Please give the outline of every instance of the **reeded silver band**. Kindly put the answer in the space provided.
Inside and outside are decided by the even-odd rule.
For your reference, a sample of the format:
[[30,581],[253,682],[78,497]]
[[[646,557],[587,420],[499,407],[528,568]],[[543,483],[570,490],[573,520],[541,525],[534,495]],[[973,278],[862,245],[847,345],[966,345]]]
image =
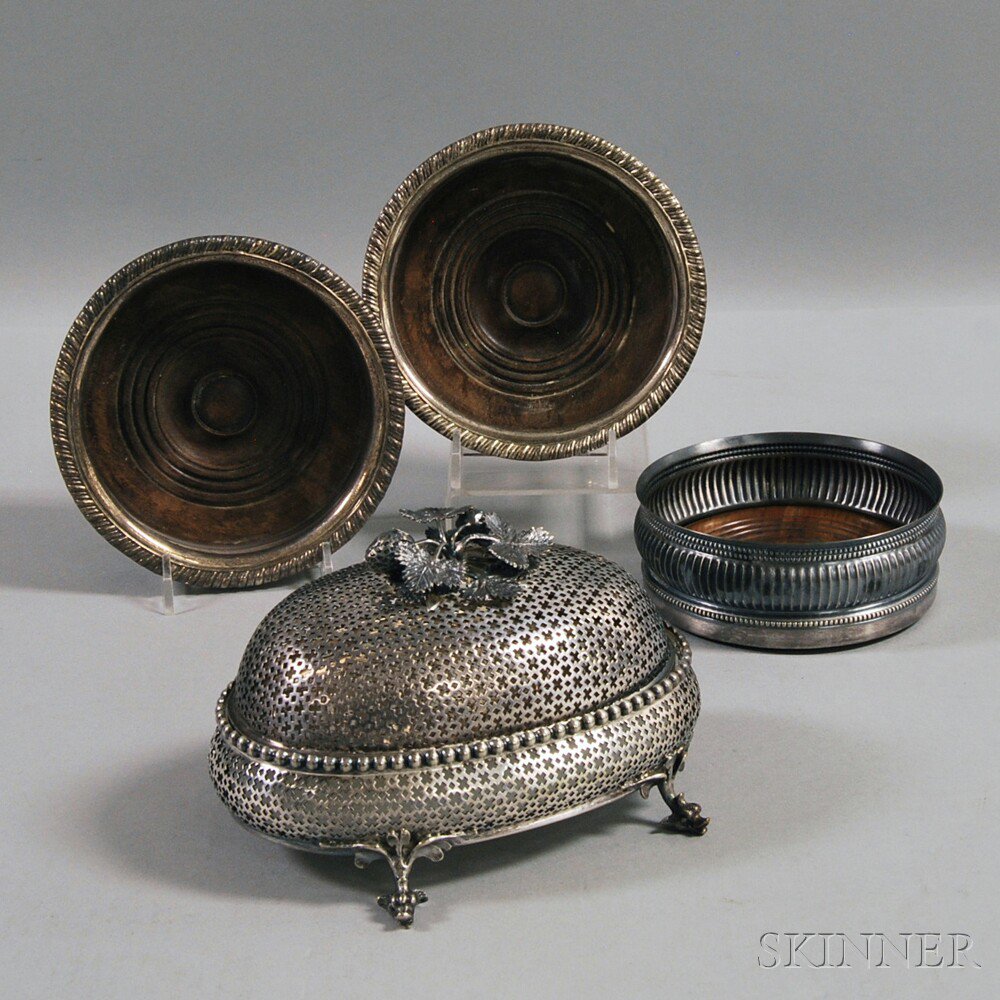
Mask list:
[[692,634],[722,642],[768,649],[829,649],[859,644],[882,638],[904,629],[916,622],[930,607],[936,597],[937,571],[931,581],[894,603],[878,605],[844,615],[770,617],[732,614],[718,609],[686,601],[671,594],[644,570],[644,584],[653,603],[666,618]]
[[[665,618],[679,627],[718,641],[769,648],[827,648],[864,642],[896,632],[917,620],[934,600],[938,560],[945,542],[945,521],[940,508],[941,482],[931,468],[911,455],[880,443],[831,435],[779,433],[728,438],[699,445],[666,456],[645,470],[636,488],[641,504],[635,523],[635,540],[642,556],[646,589]],[[845,541],[796,544],[759,543],[704,534],[684,526],[702,517],[728,510],[787,503],[835,507],[883,519],[897,527],[874,535]]]

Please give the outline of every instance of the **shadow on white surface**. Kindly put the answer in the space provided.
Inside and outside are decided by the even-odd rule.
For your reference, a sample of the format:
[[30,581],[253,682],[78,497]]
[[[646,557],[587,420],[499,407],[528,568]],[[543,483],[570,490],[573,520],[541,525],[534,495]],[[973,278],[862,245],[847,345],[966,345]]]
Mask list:
[[[846,731],[824,728],[775,714],[706,714],[699,720],[690,762],[678,785],[714,819],[706,837],[695,840],[663,833],[658,823],[667,810],[655,795],[645,802],[637,794],[585,815],[508,838],[457,848],[437,864],[419,862],[413,884],[430,892],[432,904],[421,908],[417,929],[447,923],[457,903],[491,904],[527,897],[574,898],[581,906],[591,893],[613,892],[628,882],[668,888],[676,879],[704,868],[779,853],[791,845],[825,837],[829,829],[880,811],[893,794],[892,772],[906,764],[892,759],[889,748]],[[284,849],[242,828],[216,796],[208,775],[205,747],[198,747],[108,781],[103,769],[87,786],[88,794],[56,829],[72,837],[74,856],[138,882],[166,884],[188,892],[329,907],[331,921],[339,907],[351,906],[351,921],[363,912],[389,927],[371,899],[390,884],[385,864],[358,871],[347,857],[324,857]]]
[[156,576],[134,562],[109,544],[92,528],[67,494],[63,502],[48,499],[35,502],[20,499],[3,501],[0,513],[4,539],[0,551],[0,585],[16,589],[118,595],[143,595],[155,592],[159,586]]
[[941,648],[997,641],[1000,636],[1000,619],[996,608],[997,581],[1000,570],[1000,530],[982,526],[948,522],[947,537],[939,568],[938,595],[927,616],[909,631],[914,633],[923,626],[936,628],[944,639]]
[[[0,523],[3,527],[3,543],[0,547],[0,586],[19,590],[121,596],[140,601],[152,609],[159,608],[161,585],[158,575],[142,567],[107,542],[85,519],[67,496],[65,503],[53,501],[4,501],[0,507]],[[260,589],[285,589],[309,581],[308,573]],[[185,593],[208,600],[218,596],[219,592],[189,587]],[[193,610],[190,601],[182,599],[182,610]]]

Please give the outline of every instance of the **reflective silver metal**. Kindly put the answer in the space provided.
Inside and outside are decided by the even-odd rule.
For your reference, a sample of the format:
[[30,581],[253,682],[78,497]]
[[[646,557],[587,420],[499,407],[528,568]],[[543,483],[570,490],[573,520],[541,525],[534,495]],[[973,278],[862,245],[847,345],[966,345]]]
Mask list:
[[641,507],[635,520],[635,537],[643,562],[645,585],[654,603],[669,622],[696,634],[732,644],[779,649],[820,649],[856,644],[892,634],[917,621],[934,601],[939,559],[945,539],[941,480],[928,465],[904,451],[876,442],[833,435],[802,433],[770,433],[720,439],[674,452],[648,467],[636,485]]
[[313,852],[353,852],[359,865],[381,856],[389,862],[396,884],[380,902],[403,927],[412,923],[415,907],[427,897],[409,885],[410,868],[420,856],[438,860],[449,847],[502,836],[594,808],[637,789],[644,795],[657,786],[670,808],[667,829],[702,834],[709,821],[674,789],[701,703],[686,641],[664,623],[633,578],[600,556],[548,543],[538,529],[519,534],[473,510],[445,512],[441,551],[467,576],[499,576],[517,585],[498,596],[444,579],[417,593],[403,583],[409,556],[386,558],[386,541],[370,549],[369,561],[326,576],[287,597],[262,621],[247,648],[236,678],[219,700],[210,760],[215,788],[239,820],[265,836]]
[[167,565],[175,581],[199,587],[234,588],[257,586],[287,577],[321,561],[324,545],[337,549],[358,531],[378,505],[392,477],[401,447],[404,417],[402,385],[385,333],[352,287],[322,264],[291,248],[258,238],[222,235],[181,240],[141,255],[110,277],[87,302],[66,336],[55,367],[50,402],[52,440],[61,473],[80,511],[110,544],[158,575]]
[[363,285],[365,299],[385,330],[405,384],[407,404],[423,421],[450,438],[458,431],[463,447],[501,458],[543,460],[585,454],[605,445],[610,430],[620,438],[647,420],[675,391],[691,365],[701,337],[707,296],[704,262],[692,225],[675,196],[643,163],[613,143],[577,129],[545,123],[519,123],[484,129],[440,149],[412,171],[392,195],[374,226],[365,257]]

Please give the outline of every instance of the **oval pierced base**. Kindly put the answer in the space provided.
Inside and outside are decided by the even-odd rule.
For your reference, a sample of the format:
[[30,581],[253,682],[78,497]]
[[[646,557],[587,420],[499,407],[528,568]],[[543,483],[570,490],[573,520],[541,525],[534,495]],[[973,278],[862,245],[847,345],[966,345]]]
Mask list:
[[293,847],[320,852],[354,852],[361,864],[378,855],[388,860],[398,883],[381,904],[406,927],[422,894],[408,888],[409,868],[418,857],[439,858],[448,847],[504,836],[598,807],[632,791],[659,787],[671,810],[668,828],[691,834],[702,834],[708,824],[697,805],[686,801],[673,790],[673,777],[681,767],[701,703],[686,641],[674,632],[677,649],[676,664],[627,697],[592,712],[535,729],[468,744],[388,753],[314,754],[258,743],[239,733],[228,720],[225,693],[219,703],[217,728],[210,754],[211,774],[219,795],[239,820],[259,833]]

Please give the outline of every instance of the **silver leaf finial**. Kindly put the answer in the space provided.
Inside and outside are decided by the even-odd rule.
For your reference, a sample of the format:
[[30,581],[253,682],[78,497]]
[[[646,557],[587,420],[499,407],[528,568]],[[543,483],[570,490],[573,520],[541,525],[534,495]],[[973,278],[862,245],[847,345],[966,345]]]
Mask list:
[[514,529],[497,514],[467,507],[400,510],[403,517],[424,525],[424,538],[418,538],[397,528],[379,535],[367,549],[366,559],[386,573],[412,599],[436,594],[457,593],[465,599],[479,603],[511,599],[518,592],[518,577],[529,569],[553,542],[553,536],[544,528]]

